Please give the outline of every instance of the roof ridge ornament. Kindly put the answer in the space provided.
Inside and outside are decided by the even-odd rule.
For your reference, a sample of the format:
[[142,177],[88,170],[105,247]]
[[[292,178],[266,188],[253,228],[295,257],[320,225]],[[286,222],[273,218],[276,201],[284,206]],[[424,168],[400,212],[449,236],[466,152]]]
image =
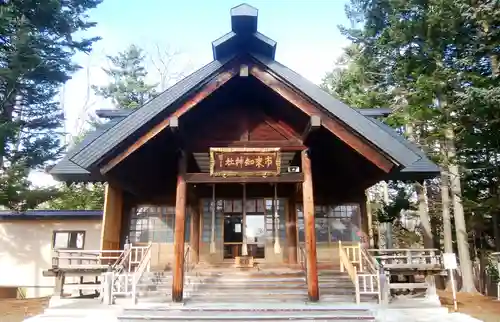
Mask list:
[[259,54],[274,60],[276,47],[276,42],[257,31],[258,23],[258,9],[245,3],[244,3],[230,9],[231,21],[231,31],[216,40],[212,42],[212,47],[214,60],[219,60],[239,54],[252,53]]
[[245,3],[243,3],[233,8],[230,10],[231,18],[231,27],[233,32],[237,34],[252,34],[257,32],[258,9]]

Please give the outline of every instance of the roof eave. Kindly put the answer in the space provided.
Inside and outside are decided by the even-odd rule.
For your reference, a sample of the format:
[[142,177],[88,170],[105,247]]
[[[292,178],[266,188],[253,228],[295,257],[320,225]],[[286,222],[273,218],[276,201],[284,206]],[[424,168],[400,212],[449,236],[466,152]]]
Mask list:
[[222,71],[227,64],[232,61],[235,56],[231,56],[220,60],[213,61],[194,72],[168,89],[145,104],[140,108],[135,110],[129,115],[121,120],[119,123],[107,130],[85,147],[69,158],[75,164],[91,172],[97,171],[101,162],[107,158],[111,152],[116,150],[128,138],[135,133],[140,130],[164,113],[168,116],[172,111],[172,107],[178,102],[195,91]]
[[371,143],[384,154],[403,167],[407,167],[420,159],[421,156],[412,151],[396,140],[388,133],[374,123],[367,117],[333,97],[311,82],[287,67],[273,60],[255,53],[251,54],[258,62],[262,64],[279,78],[286,84],[313,101],[316,105],[320,107],[328,114],[340,120],[362,137]]

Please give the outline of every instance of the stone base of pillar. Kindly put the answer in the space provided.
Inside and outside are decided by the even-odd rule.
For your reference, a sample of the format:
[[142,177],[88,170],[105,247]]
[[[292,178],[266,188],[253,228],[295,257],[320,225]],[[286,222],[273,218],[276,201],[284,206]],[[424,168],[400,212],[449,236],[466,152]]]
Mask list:
[[274,250],[275,254],[280,254],[281,252],[281,247],[279,242],[277,240],[274,244]]

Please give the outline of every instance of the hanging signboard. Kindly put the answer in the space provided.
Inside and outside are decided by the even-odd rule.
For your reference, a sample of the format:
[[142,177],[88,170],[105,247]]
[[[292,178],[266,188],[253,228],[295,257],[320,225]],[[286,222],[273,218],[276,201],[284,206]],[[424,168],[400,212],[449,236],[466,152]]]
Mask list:
[[444,253],[443,256],[443,262],[445,269],[452,270],[454,270],[458,268],[457,261],[455,253]]
[[276,176],[280,174],[281,168],[281,156],[279,148],[210,148],[210,174],[213,176]]

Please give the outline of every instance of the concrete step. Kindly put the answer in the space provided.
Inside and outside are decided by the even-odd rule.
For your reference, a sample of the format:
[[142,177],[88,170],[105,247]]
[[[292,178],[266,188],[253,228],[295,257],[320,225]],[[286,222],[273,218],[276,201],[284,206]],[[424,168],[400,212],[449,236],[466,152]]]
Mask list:
[[180,308],[173,308],[171,309],[128,309],[124,311],[122,315],[118,317],[119,321],[127,322],[150,321],[291,321],[340,321],[344,322],[359,321],[375,321],[374,314],[368,310],[352,310],[346,309],[342,310],[328,309],[300,309],[296,310],[292,309],[250,309],[246,310],[222,309],[217,310],[208,308],[192,310]]

